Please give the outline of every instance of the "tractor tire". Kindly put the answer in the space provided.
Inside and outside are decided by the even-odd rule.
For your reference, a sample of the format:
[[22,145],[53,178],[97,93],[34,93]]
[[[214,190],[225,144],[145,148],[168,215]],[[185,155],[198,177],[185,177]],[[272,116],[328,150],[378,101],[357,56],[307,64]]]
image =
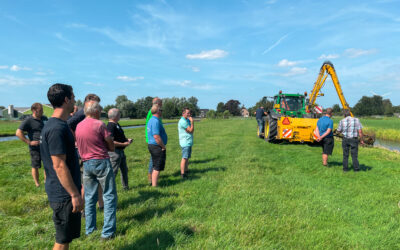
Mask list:
[[265,140],[271,143],[277,142],[276,135],[277,137],[277,120],[271,117],[268,117],[268,119],[266,119],[265,126]]

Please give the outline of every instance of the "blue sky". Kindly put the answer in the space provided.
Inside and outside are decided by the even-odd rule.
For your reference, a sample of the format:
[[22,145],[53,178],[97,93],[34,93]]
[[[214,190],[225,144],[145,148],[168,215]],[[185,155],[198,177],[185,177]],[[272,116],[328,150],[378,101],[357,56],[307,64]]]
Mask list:
[[[112,104],[118,95],[126,94],[131,101],[146,96],[173,97],[198,97],[200,108],[215,108],[218,102],[236,98],[247,107],[252,106],[263,96],[272,96],[280,90],[290,93],[310,92],[323,62],[328,59],[333,62],[348,103],[352,106],[364,95],[379,94],[391,99],[394,105],[400,105],[400,0],[352,1],[284,1],[276,0],[254,1],[33,1],[16,1],[2,0],[0,6],[0,29],[2,33],[0,41],[0,105],[28,106],[34,102],[48,103],[46,93],[51,83],[60,82],[72,85],[78,99],[83,99],[87,93],[96,92],[102,99],[102,104]],[[323,90],[325,96],[316,100],[325,107],[339,102],[330,79]]]

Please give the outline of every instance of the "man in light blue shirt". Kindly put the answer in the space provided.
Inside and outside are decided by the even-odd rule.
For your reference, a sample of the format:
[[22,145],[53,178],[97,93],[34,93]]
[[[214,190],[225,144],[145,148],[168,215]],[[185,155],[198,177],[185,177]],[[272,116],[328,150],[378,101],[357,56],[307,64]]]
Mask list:
[[191,156],[193,141],[194,124],[193,119],[191,116],[191,112],[188,108],[184,108],[182,112],[182,116],[178,124],[179,139],[180,145],[182,149],[182,158],[180,166],[181,170],[181,176],[183,179],[187,178],[188,173],[188,169],[189,159]]
[[153,165],[152,178],[152,185],[153,187],[157,186],[159,176],[160,172],[164,170],[166,161],[166,146],[168,138],[162,123],[160,120],[162,115],[162,110],[158,104],[154,104],[151,109],[152,117],[149,121],[147,125],[148,141],[148,149],[151,155]]

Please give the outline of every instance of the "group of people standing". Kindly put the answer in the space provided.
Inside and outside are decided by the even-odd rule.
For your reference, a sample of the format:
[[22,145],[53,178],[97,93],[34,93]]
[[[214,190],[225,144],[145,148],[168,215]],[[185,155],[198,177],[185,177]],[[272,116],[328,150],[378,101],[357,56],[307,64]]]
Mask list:
[[[101,236],[102,240],[109,240],[115,237],[116,227],[117,194],[115,177],[121,169],[121,181],[124,190],[129,190],[128,175],[128,167],[124,151],[134,140],[126,137],[123,130],[118,122],[121,115],[118,109],[110,109],[108,113],[109,121],[107,125],[100,120],[101,113],[100,98],[94,94],[86,95],[83,110],[76,110],[74,92],[70,85],[56,83],[48,89],[47,97],[54,109],[53,115],[48,120],[43,114],[43,106],[38,103],[32,104],[32,116],[22,122],[16,133],[19,138],[29,145],[32,164],[32,175],[36,186],[39,186],[39,170],[42,160],[45,171],[45,187],[50,206],[53,210],[53,219],[56,231],[54,249],[68,249],[70,242],[74,239],[80,237],[81,219],[84,210],[86,235],[93,233],[96,229],[96,203],[99,202],[99,209],[104,211],[104,222]],[[164,170],[166,162],[166,147],[168,138],[162,122],[162,99],[154,98],[153,103],[146,121],[146,139],[150,155],[149,172],[149,181],[152,186],[157,187],[160,172]],[[193,141],[194,123],[189,109],[185,108],[178,124],[179,140],[182,148],[181,173],[181,178],[188,178],[188,163],[191,156]],[[28,132],[28,139],[23,133]]]
[[[359,171],[360,169],[358,159],[358,153],[359,137],[361,144],[364,144],[363,137],[362,126],[359,119],[351,116],[350,110],[346,109],[344,111],[344,118],[340,121],[338,126],[337,131],[343,134],[342,146],[343,152],[343,171],[345,172],[349,171],[348,160],[350,152],[352,157],[354,171]],[[317,141],[321,143],[322,149],[322,162],[324,166],[328,166],[328,156],[332,154],[334,146],[333,129],[333,122],[331,118],[333,114],[332,108],[328,108],[325,115],[318,120],[317,125],[316,131],[318,136]]]

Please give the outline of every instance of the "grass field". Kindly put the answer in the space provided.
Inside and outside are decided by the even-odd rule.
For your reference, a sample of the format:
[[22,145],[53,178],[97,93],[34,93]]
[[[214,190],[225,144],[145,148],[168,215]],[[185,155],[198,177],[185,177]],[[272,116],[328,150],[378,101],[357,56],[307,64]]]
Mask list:
[[[123,192],[117,175],[118,202],[117,219],[117,238],[106,243],[99,241],[101,229],[89,237],[84,237],[84,219],[82,225],[82,237],[71,244],[72,249],[219,249],[275,249],[279,248],[322,249],[400,249],[399,209],[397,205],[400,198],[399,178],[400,170],[400,154],[373,148],[361,148],[359,154],[362,171],[343,173],[341,169],[341,145],[337,142],[328,168],[321,166],[321,148],[304,145],[269,144],[256,137],[256,122],[252,120],[204,120],[195,125],[195,142],[190,168],[190,180],[181,181],[179,175],[180,150],[176,125],[165,126],[169,137],[166,169],[161,175],[160,188],[156,189],[147,186],[146,173],[149,155],[144,140],[144,128],[127,129],[125,134],[136,139],[126,150],[131,190]],[[0,142],[0,225],[0,249],[12,248],[51,249],[54,239],[54,229],[44,187],[35,188],[30,172],[28,149],[22,142]],[[102,226],[103,213],[98,213],[98,229]]]

